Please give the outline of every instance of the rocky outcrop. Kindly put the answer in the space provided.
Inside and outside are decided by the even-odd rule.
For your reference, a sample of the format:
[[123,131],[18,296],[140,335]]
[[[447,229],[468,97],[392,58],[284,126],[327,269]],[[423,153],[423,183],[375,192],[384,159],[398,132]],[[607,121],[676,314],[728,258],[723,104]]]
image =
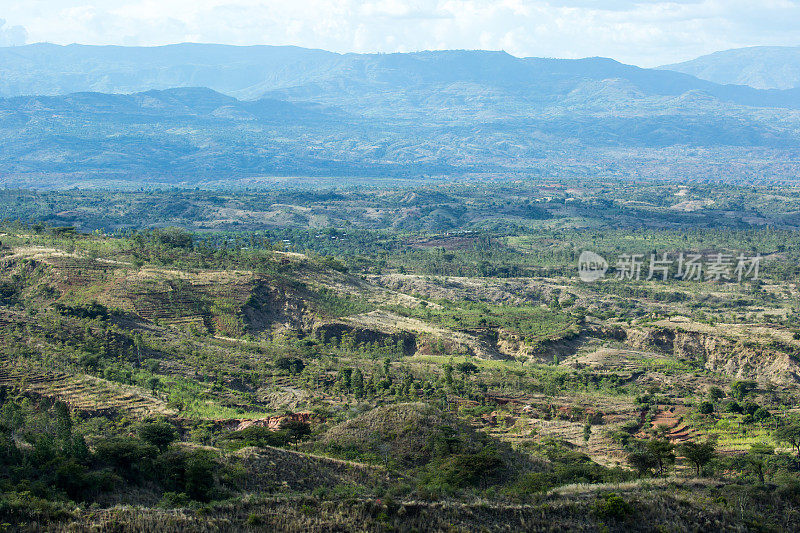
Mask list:
[[256,334],[266,330],[278,328],[284,328],[299,331],[312,330],[315,316],[309,310],[303,297],[295,293],[289,288],[262,281],[254,287],[250,297],[242,309],[242,314],[249,331]]
[[219,428],[235,431],[240,431],[252,427],[264,427],[273,430],[279,430],[282,423],[286,421],[296,421],[310,423],[317,421],[312,413],[306,412],[299,412],[295,413],[291,413],[258,419],[234,419],[214,420],[214,425]]
[[626,341],[636,348],[652,349],[671,354],[678,358],[700,362],[706,369],[723,373],[735,378],[750,379],[780,383],[800,382],[800,370],[793,347],[773,341],[756,342],[742,338],[730,337],[721,334],[683,329],[679,327],[656,327],[643,329],[631,328],[626,330]]

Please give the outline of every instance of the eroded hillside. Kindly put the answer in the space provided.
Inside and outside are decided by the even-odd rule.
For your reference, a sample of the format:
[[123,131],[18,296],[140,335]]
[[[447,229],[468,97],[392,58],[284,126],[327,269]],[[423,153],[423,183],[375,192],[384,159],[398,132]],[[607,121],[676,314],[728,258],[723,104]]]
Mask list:
[[[710,442],[729,476],[749,475],[744,463],[754,443],[768,442],[787,455],[792,443],[774,435],[774,424],[795,412],[800,341],[791,326],[772,317],[793,312],[785,302],[794,297],[794,287],[777,282],[742,295],[728,285],[677,285],[666,291],[654,282],[640,282],[635,299],[621,283],[583,284],[557,270],[530,276],[456,276],[362,269],[328,256],[281,251],[280,246],[208,249],[177,229],[117,238],[32,228],[3,232],[0,262],[0,386],[5,424],[20,444],[21,453],[40,453],[20,422],[33,419],[80,469],[81,484],[72,486],[57,476],[52,482],[74,498],[94,498],[93,485],[103,471],[137,487],[135,493],[103,491],[102,505],[160,505],[170,509],[233,495],[249,495],[240,506],[216,507],[215,516],[249,525],[289,524],[322,530],[339,520],[338,498],[353,498],[369,512],[383,513],[380,524],[399,523],[406,512],[426,521],[488,494],[504,496],[476,521],[498,528],[495,514],[519,504],[520,521],[533,499],[547,507],[546,518],[579,527],[559,510],[567,498],[592,510],[581,527],[591,528],[608,519],[621,531],[656,498],[662,516],[677,520],[681,503],[664,494],[639,497],[635,476],[663,474],[663,467],[638,465],[632,458],[651,441],[678,451],[694,443]],[[197,515],[160,514],[143,510],[112,515],[142,526],[160,517],[177,528],[190,525]],[[733,516],[727,506],[714,504],[678,519],[687,527],[696,527],[701,514],[723,524]],[[624,495],[620,512],[599,510],[611,496],[595,489],[562,489],[574,483],[606,484]],[[742,301],[735,314],[722,310],[713,321],[698,314],[696,304],[723,309],[734,293]],[[297,517],[293,498],[311,493],[317,519]],[[685,455],[678,456],[674,471],[686,484],[695,466]],[[284,518],[260,507],[280,493]],[[202,463],[204,487],[195,486],[186,472]],[[157,473],[168,464],[181,472],[167,485]],[[65,516],[102,524],[105,517],[88,518],[79,509],[67,509]],[[62,527],[55,511],[42,521]],[[127,455],[136,467],[128,471],[119,458]],[[158,435],[172,435],[165,447]]]

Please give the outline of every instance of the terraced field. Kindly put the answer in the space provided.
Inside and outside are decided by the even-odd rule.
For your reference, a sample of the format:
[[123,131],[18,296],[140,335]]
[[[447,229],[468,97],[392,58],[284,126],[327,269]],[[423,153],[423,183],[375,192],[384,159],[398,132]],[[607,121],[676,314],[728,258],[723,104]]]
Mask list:
[[135,387],[127,386],[91,376],[58,372],[28,371],[15,366],[14,361],[6,356],[0,356],[0,385],[13,390],[18,390],[28,395],[45,397],[65,402],[72,408],[89,414],[119,415],[140,419],[156,415],[173,416],[178,412],[167,406],[165,402]]

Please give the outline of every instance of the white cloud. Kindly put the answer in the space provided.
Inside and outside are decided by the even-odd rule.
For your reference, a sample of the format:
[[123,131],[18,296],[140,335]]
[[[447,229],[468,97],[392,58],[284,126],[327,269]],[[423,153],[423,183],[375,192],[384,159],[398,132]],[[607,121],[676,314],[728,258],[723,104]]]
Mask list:
[[6,20],[1,18],[0,19],[0,46],[14,46],[25,45],[27,38],[27,32],[24,27],[18,25],[16,26],[6,26]]
[[604,0],[492,0],[116,0],[112,4],[106,0],[11,0],[1,13],[15,26],[0,31],[0,42],[19,45],[27,27],[28,42],[43,41],[69,43],[154,45],[186,41],[216,42],[234,44],[290,44],[338,51],[385,52],[443,48],[475,48],[502,49],[519,56],[580,57],[599,55],[646,66],[673,62],[722,49],[753,45],[800,45],[800,1],[790,0],[674,0],[670,1]]

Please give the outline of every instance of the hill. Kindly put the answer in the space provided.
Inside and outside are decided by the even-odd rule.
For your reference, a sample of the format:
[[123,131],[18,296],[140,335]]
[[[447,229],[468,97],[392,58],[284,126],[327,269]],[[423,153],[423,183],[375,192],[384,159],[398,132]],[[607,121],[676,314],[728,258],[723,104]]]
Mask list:
[[[373,237],[348,225],[346,232],[297,230],[294,237],[315,236],[342,252],[340,258],[284,251],[288,244],[265,232],[193,234],[175,228],[122,232],[114,237],[41,224],[7,223],[0,232],[0,513],[3,523],[25,523],[30,530],[102,527],[181,529],[202,527],[302,530],[414,528],[440,530],[455,522],[467,529],[509,530],[555,523],[569,529],[636,531],[656,521],[680,528],[726,528],[735,523],[784,524],[797,509],[796,464],[792,448],[798,380],[795,273],[796,231],[762,228],[759,235],[776,249],[763,264],[764,282],[656,280],[581,282],[574,277],[574,251],[587,243],[610,259],[612,250],[648,250],[671,243],[693,249],[749,250],[753,230],[588,232],[564,200],[551,206],[569,225],[503,237],[475,231],[439,233],[377,230]],[[660,185],[643,199],[685,202],[710,191]],[[373,192],[395,205],[425,207],[426,189]],[[762,208],[796,202],[770,189],[759,202]],[[458,189],[431,193],[430,202],[448,201],[457,213]],[[346,210],[345,194],[319,193],[316,200]],[[500,201],[486,189],[471,188],[470,204]],[[538,193],[583,195],[577,187],[547,185]],[[707,443],[709,452],[695,464],[691,446]],[[630,201],[629,191],[606,188]],[[366,199],[350,198],[358,205],[375,206]],[[551,216],[531,223],[555,224]]]
[[691,75],[701,79],[721,84],[745,85],[758,89],[790,89],[800,87],[800,47],[777,47],[759,46],[715,52],[689,61],[664,66],[659,68]]
[[787,109],[748,107],[724,101],[704,92],[665,94],[646,92],[647,82],[620,79],[552,81],[547,93],[480,87],[473,84],[426,85],[382,91],[377,86],[352,89],[349,81],[340,80],[332,91],[316,86],[269,92],[269,97],[245,102],[205,88],[185,88],[129,94],[78,93],[73,95],[17,97],[0,100],[0,134],[4,135],[0,180],[6,186],[68,187],[78,185],[202,184],[211,182],[231,185],[266,176],[370,177],[422,180],[467,176],[479,179],[520,176],[621,176],[637,178],[684,178],[722,180],[797,179],[795,148],[800,137],[800,121]]

